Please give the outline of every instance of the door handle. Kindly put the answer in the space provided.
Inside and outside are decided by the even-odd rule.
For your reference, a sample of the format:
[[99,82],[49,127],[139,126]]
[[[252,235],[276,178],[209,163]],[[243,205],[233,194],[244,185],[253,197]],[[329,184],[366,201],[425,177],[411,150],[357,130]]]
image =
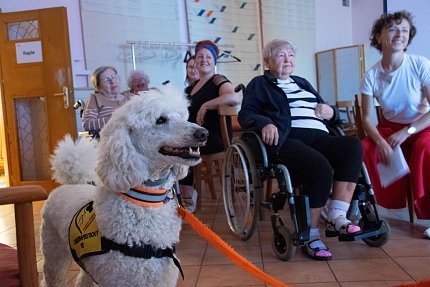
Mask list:
[[54,93],[54,96],[63,96],[64,108],[67,109],[69,108],[70,104],[69,94],[69,90],[67,86],[63,86],[63,92],[61,93]]

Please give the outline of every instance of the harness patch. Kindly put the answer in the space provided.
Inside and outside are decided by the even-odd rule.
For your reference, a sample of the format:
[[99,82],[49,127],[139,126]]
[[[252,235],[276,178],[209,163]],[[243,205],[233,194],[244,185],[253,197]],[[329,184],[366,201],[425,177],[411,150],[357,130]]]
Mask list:
[[93,202],[91,201],[82,207],[73,217],[69,227],[69,245],[73,256],[75,261],[79,262],[79,259],[86,256],[100,254],[108,252],[102,249],[101,238],[101,232],[99,232],[98,227],[96,220],[96,215],[93,206]]
[[158,258],[166,257],[171,258],[183,277],[184,277],[182,269],[179,261],[175,255],[175,248],[155,248],[148,244],[134,244],[131,246],[124,244],[119,244],[102,236],[102,235],[98,228],[95,211],[93,207],[93,200],[82,207],[73,217],[69,227],[69,245],[73,258],[83,270],[87,270],[80,259],[87,256],[107,253],[113,250],[121,252],[126,256],[148,259],[153,257]]

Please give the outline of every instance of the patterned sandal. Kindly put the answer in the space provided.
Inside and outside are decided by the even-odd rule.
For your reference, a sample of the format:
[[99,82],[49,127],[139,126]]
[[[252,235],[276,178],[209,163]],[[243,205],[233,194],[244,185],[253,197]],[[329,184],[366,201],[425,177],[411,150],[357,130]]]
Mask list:
[[305,253],[311,258],[315,260],[325,261],[330,260],[332,259],[332,255],[330,251],[319,238],[308,241],[303,247],[302,247]]
[[327,221],[326,229],[325,234],[328,237],[333,237],[341,235],[349,235],[356,234],[360,232],[361,232],[361,228],[359,226],[355,225],[349,220],[346,217],[342,216],[338,216],[338,217],[331,221]]

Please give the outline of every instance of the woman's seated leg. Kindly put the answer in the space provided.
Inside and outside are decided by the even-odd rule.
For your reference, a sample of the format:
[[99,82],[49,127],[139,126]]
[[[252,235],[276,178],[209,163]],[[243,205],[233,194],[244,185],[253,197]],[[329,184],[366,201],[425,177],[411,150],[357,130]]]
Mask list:
[[327,200],[332,184],[333,172],[330,164],[326,158],[320,153],[298,140],[288,138],[284,144],[277,153],[269,151],[271,159],[286,165],[289,171],[294,183],[300,182],[302,185],[302,192],[309,196],[311,219],[311,227],[310,240],[306,242],[303,248],[307,255],[313,259],[320,260],[328,260],[332,258],[332,254],[320,239],[319,228],[319,217],[321,209]]
[[362,147],[360,142],[357,138],[349,137],[335,137],[329,136],[323,138],[314,144],[315,149],[319,151],[329,160],[334,172],[334,178],[332,199],[328,207],[327,222],[328,231],[334,236],[341,234],[347,234],[356,233],[361,231],[360,227],[348,220],[346,215],[349,208],[360,172],[362,163]]

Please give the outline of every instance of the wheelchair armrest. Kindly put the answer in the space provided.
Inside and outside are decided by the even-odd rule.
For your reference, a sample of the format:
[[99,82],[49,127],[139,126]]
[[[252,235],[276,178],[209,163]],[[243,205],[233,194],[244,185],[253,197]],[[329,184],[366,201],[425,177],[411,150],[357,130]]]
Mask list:
[[328,123],[327,126],[328,129],[330,134],[337,136],[345,136],[345,134],[343,130],[341,128],[338,121],[334,123]]
[[262,142],[261,136],[254,130],[251,129],[247,130],[243,130],[240,135],[240,139],[245,140],[243,141],[248,141],[252,140],[255,145],[256,142],[256,144],[259,148],[261,152],[261,157],[263,164],[264,168],[268,168],[269,167],[269,163],[267,151],[263,141]]

